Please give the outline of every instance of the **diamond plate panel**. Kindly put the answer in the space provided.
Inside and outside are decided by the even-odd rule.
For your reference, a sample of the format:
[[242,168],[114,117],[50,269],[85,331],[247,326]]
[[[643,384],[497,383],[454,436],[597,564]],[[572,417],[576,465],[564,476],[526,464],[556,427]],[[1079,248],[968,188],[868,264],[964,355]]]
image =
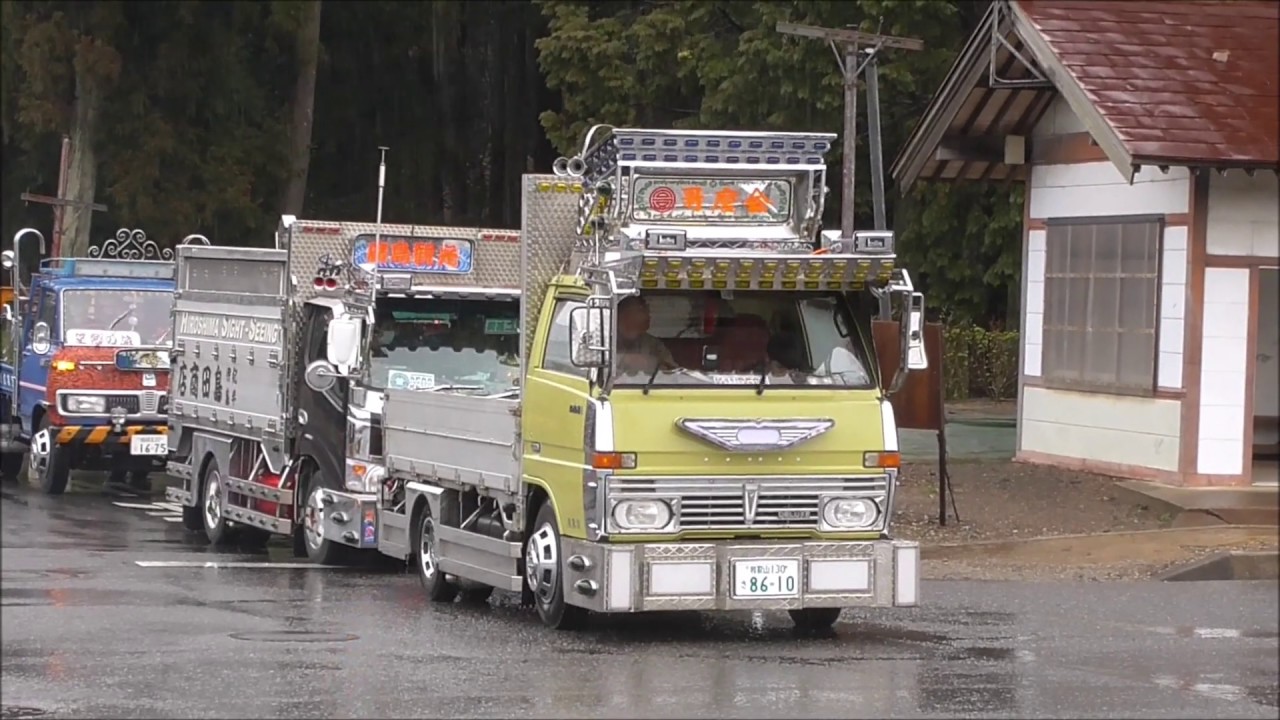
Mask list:
[[522,343],[521,363],[525,371],[539,315],[550,283],[556,276],[565,271],[577,238],[575,230],[578,218],[578,204],[582,191],[582,185],[553,175],[524,175],[522,192],[521,263],[523,318],[521,325]]

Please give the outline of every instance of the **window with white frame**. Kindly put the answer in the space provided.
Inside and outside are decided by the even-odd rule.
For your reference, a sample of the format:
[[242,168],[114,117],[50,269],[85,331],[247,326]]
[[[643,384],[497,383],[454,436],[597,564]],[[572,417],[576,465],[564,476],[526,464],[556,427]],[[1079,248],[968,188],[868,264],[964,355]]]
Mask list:
[[1162,218],[1149,216],[1048,220],[1046,233],[1045,298],[1043,329],[1043,378],[1047,385],[1086,390],[1149,395],[1155,391],[1158,303]]

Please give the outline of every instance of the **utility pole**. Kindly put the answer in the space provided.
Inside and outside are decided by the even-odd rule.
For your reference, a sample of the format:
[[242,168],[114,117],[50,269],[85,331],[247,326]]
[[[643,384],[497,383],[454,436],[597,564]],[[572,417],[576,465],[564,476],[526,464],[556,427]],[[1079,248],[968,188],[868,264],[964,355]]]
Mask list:
[[[837,29],[778,22],[775,29],[780,33],[822,40],[829,42],[842,72],[844,89],[843,190],[841,209],[841,237],[852,238],[854,230],[857,108],[858,97],[857,92],[858,76],[865,71],[868,95],[869,140],[876,229],[886,229],[883,182],[883,161],[880,136],[877,63],[877,54],[883,47],[917,51],[923,49],[924,43],[917,39],[873,34],[847,29]],[[868,56],[858,64],[862,54]]]
[[64,217],[67,208],[105,212],[109,209],[101,204],[72,201],[66,197],[69,167],[71,142],[69,136],[63,135],[61,161],[56,197],[27,193],[22,193],[20,199],[27,203],[33,202],[52,206],[53,210],[52,244],[50,257],[60,257],[64,226]]

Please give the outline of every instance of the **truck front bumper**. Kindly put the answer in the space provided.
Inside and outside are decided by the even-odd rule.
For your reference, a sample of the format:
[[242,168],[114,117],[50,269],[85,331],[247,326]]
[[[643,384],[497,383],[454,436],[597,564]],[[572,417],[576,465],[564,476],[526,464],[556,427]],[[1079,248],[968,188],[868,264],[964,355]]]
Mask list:
[[[766,540],[636,544],[600,543],[561,538],[564,597],[568,603],[599,612],[630,612],[676,610],[796,609],[814,607],[909,607],[918,604],[920,552],[918,543],[892,540],[787,542]],[[784,569],[782,586],[770,585],[768,596],[751,595],[746,583],[736,582],[761,569]]]
[[374,549],[378,546],[377,529],[377,494],[353,493],[325,489],[321,495],[322,511],[321,534],[325,539],[360,549]]

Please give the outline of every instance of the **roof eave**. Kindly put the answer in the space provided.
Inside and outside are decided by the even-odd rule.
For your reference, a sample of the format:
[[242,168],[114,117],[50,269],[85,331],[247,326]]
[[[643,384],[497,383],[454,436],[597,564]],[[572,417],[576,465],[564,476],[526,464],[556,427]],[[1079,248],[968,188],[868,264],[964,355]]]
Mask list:
[[976,83],[985,65],[986,49],[996,14],[995,2],[991,4],[977,28],[972,34],[929,104],[921,120],[891,166],[890,173],[902,192],[909,190],[923,170],[933,149],[940,143],[944,134],[964,104],[965,99]]
[[1200,158],[1164,156],[1149,156],[1135,155],[1132,159],[1134,167],[1186,167],[1192,170],[1208,169],[1221,171],[1234,170],[1240,170],[1249,172],[1264,171],[1270,171],[1280,173],[1280,164],[1273,160],[1243,160],[1239,159],[1215,160]]
[[1017,2],[1009,1],[1015,30],[1047,77],[1083,124],[1103,152],[1119,171],[1128,183],[1132,183],[1135,172],[1134,160],[1113,127],[1106,120],[1068,70],[1060,61],[1043,35],[1038,31]]

